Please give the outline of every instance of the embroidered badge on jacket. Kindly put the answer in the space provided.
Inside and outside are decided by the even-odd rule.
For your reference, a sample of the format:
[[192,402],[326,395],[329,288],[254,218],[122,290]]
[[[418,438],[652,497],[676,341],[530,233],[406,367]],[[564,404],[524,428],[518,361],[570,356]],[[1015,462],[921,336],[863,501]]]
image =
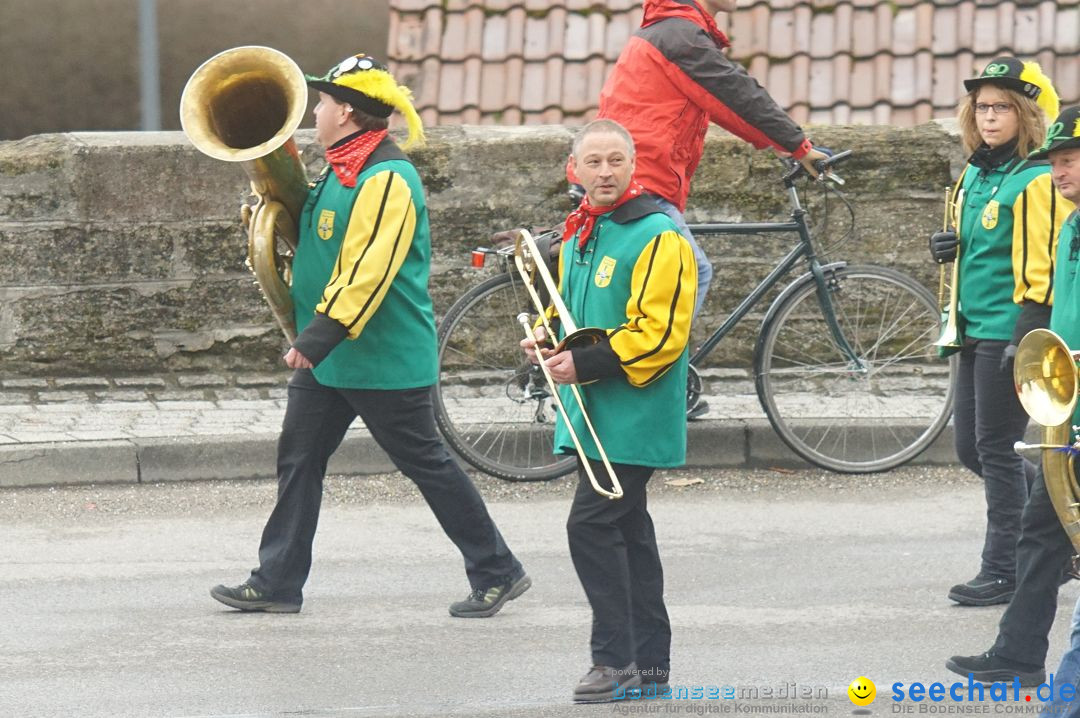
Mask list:
[[596,286],[602,288],[608,286],[612,277],[616,263],[615,259],[608,256],[604,256],[601,262],[594,278],[594,282]]
[[991,200],[986,206],[982,214],[982,225],[986,230],[994,229],[998,223],[999,207],[999,202],[996,200]]
[[317,226],[317,235],[324,240],[328,240],[333,236],[335,212],[333,210],[323,209],[320,214]]

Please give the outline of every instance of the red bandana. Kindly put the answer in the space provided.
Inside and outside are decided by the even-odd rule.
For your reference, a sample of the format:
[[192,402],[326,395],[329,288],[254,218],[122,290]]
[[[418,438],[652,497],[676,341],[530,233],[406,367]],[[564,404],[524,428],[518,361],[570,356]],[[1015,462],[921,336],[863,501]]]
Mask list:
[[588,196],[583,200],[577,209],[568,215],[563,236],[563,242],[567,241],[580,231],[578,243],[579,249],[583,249],[590,237],[597,217],[612,211],[631,199],[645,193],[644,187],[633,178],[629,186],[619,199],[615,201],[612,205],[595,207],[589,204]]
[[325,153],[327,159],[342,185],[348,188],[355,187],[358,176],[368,158],[377,146],[388,134],[387,130],[366,132],[340,146],[327,149]]

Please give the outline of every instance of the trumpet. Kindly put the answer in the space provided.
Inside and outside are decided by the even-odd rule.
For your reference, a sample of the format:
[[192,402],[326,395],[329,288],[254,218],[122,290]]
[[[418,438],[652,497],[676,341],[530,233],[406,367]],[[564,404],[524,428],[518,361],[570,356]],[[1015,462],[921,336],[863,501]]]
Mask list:
[[[949,289],[949,299],[947,309],[945,303],[946,269],[944,263],[940,267],[939,290],[938,294],[939,306],[943,328],[941,336],[935,343],[936,347],[955,349],[962,346],[957,314],[959,282],[959,256],[960,248],[958,244],[956,256],[953,261]],[[945,205],[943,231],[947,231],[951,220],[959,231],[964,191],[962,187],[956,191],[954,200],[951,187],[945,189]]]
[[[1078,372],[1077,362],[1080,353],[1071,351],[1063,339],[1049,329],[1035,329],[1024,336],[1018,347],[1014,362],[1014,382],[1020,402],[1031,418],[1043,427],[1042,442],[1037,444],[1015,443],[1014,450],[1019,453],[1029,450],[1041,450],[1043,473],[1048,495],[1059,519],[1075,549],[1080,553],[1080,492],[1075,473],[1075,459],[1080,450],[1071,440],[1076,427],[1072,426],[1072,419],[1077,402]],[[1073,556],[1071,572],[1076,575],[1080,556]]]
[[[514,262],[549,337],[555,336],[546,313],[546,308],[534,285],[534,280],[538,278],[543,284],[559,316],[566,336],[556,347],[556,351],[562,351],[569,348],[598,343],[606,334],[601,328],[577,328],[531,235],[527,230],[520,229],[515,244]],[[542,358],[538,363],[546,380],[556,406],[563,419],[588,478],[595,492],[612,500],[622,498],[624,492],[585,408],[584,402],[577,384],[569,385],[570,390],[598,452],[611,484],[610,490],[603,487],[597,478],[571,421],[555,382]],[[528,338],[533,340],[534,334],[529,314],[524,312],[517,316],[517,320],[523,327]]]

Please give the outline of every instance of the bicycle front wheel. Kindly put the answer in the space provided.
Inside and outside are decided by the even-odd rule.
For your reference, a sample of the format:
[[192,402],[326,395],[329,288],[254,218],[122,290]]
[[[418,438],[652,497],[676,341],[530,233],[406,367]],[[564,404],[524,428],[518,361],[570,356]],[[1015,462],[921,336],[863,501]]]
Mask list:
[[438,329],[439,379],[433,398],[436,420],[445,439],[463,459],[476,468],[498,478],[516,481],[548,481],[574,471],[575,457],[553,454],[555,420],[557,411],[541,371],[528,362],[518,344],[526,334],[516,318],[521,311],[536,314],[521,278],[508,272],[488,279],[466,293],[448,310]]
[[758,397],[774,430],[797,455],[820,467],[846,473],[879,472],[900,466],[926,449],[941,434],[952,412],[954,362],[939,359],[934,344],[940,332],[940,313],[931,293],[907,275],[890,269],[871,266],[850,266],[826,271],[827,297],[844,338],[858,359],[857,363],[839,346],[825,318],[815,282],[809,277],[780,303],[763,328],[755,351],[755,380]]

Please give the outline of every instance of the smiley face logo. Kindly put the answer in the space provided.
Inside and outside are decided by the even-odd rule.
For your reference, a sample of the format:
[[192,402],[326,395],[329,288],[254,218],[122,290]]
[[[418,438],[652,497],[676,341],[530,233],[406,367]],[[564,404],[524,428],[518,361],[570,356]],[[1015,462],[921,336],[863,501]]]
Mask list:
[[876,686],[870,679],[861,676],[852,681],[848,688],[848,696],[852,703],[857,706],[864,707],[873,702],[876,696]]

